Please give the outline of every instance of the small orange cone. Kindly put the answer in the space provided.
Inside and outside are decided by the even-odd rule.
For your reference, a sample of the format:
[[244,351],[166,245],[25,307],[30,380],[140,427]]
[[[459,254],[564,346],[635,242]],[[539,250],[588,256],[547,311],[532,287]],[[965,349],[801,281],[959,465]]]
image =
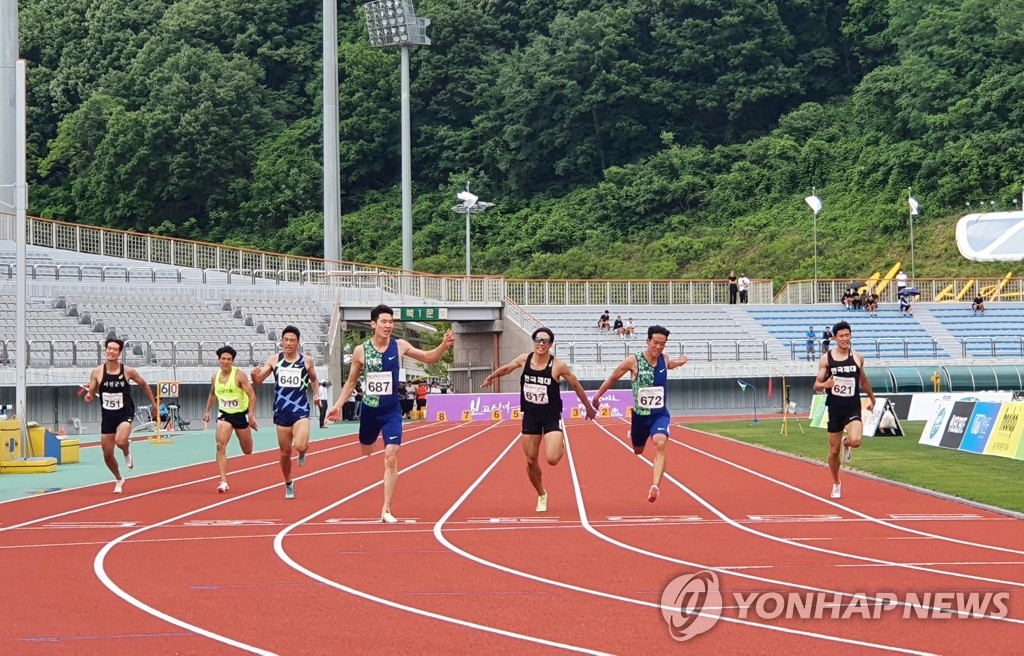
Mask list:
[[59,430],[59,436],[66,436],[66,432],[64,426],[62,425]]

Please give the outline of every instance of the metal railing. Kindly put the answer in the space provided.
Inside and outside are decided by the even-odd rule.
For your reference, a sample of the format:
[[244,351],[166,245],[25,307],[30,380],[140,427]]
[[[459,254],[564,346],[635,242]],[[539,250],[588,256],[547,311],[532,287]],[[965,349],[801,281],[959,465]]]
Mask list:
[[[665,356],[673,359],[685,354],[690,360],[711,362],[746,361],[764,361],[772,359],[769,352],[769,342],[760,340],[681,340],[668,342],[664,351]],[[645,342],[642,338],[633,340],[585,341],[576,340],[568,342],[557,343],[552,349],[557,356],[570,364],[591,364],[616,363],[643,348]]]
[[[187,340],[169,341],[156,340],[144,342],[131,340],[126,343],[123,358],[124,363],[133,366],[217,366],[219,362],[215,350],[225,345],[224,341],[203,340],[191,341]],[[95,367],[103,362],[103,342],[92,340],[29,340],[26,349],[28,367]],[[263,341],[231,344],[238,352],[235,362],[236,366],[254,366],[262,363],[280,348],[274,341]],[[0,342],[0,368],[13,367],[17,356],[14,340],[8,339]],[[312,355],[318,364],[324,362],[327,356],[327,342],[303,342],[301,350]]]
[[[908,285],[921,292],[914,302],[942,302],[970,304],[975,295],[980,295],[988,301],[1024,301],[1024,278],[1001,277],[997,278],[942,278],[916,279]],[[841,304],[844,292],[853,285],[858,288],[863,285],[873,289],[881,288],[879,303],[898,303],[898,289],[894,281],[865,281],[861,279],[835,279],[831,280],[802,280],[788,282],[774,299],[777,304]]]
[[991,357],[1013,357],[1024,358],[1024,338],[1005,336],[998,337],[968,337],[960,339],[962,356],[965,359],[973,357],[986,357],[970,352],[970,344],[980,344],[988,346],[986,356]]
[[[505,280],[506,296],[516,303],[522,305],[553,305],[562,306],[585,305],[655,305],[726,304],[729,300],[729,283],[726,279],[714,280]],[[772,303],[774,292],[772,280],[757,279],[752,281],[748,294],[748,302],[754,304]]]
[[[868,338],[858,337],[853,349],[858,353],[867,358],[878,359],[895,358],[912,359],[916,358],[927,359],[943,358],[946,354],[936,339],[918,337],[912,338]],[[807,359],[808,350],[806,338],[789,340],[790,356],[792,360],[802,360]],[[821,354],[820,347],[821,339],[815,339],[813,346],[813,358],[815,362]]]

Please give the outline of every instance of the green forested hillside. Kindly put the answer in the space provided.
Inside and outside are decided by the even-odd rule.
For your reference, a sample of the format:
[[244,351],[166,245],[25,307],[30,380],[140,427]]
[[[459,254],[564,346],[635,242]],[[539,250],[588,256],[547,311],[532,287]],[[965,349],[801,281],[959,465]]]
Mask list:
[[[825,205],[819,217],[819,276],[851,277],[909,257],[907,187],[922,204],[915,225],[918,276],[1003,273],[1008,267],[962,261],[952,242],[955,221],[967,203],[1011,210],[1024,182],[1024,2],[1009,0],[419,0],[416,13],[432,19],[432,46],[412,52],[416,269],[459,273],[463,266],[463,218],[449,210],[464,183],[497,207],[474,218],[474,272],[524,277],[722,277],[730,268],[777,279],[809,278],[813,270],[812,214],[802,200],[815,186]],[[322,253],[320,3],[292,0],[22,0],[20,49],[30,65],[30,213],[54,218],[311,255]],[[339,52],[344,259],[394,265],[400,263],[399,54],[369,48],[359,2],[339,2]]]

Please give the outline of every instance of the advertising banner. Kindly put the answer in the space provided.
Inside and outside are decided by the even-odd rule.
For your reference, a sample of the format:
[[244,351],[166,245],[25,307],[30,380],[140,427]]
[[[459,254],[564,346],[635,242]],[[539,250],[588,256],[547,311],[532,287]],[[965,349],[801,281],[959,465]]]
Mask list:
[[[520,418],[520,393],[449,394],[430,394],[427,400],[427,419],[434,421],[494,421]],[[601,400],[602,404],[599,416],[606,418],[627,418],[633,403],[632,391],[628,389],[613,389],[606,392]],[[586,412],[574,391],[561,391],[563,406],[562,417],[566,419],[573,418],[586,418]]]

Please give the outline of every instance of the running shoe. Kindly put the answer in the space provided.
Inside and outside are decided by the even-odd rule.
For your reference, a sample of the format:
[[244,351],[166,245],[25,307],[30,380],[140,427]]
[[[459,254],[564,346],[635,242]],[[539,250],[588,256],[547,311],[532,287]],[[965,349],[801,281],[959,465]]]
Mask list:
[[295,496],[294,485],[294,481],[290,482],[287,482],[285,486],[285,499],[293,499]]
[[125,464],[128,470],[132,470],[134,465],[133,458],[131,454],[130,450],[124,454]]
[[221,481],[217,488],[217,492],[222,494],[228,492],[230,488],[227,481]]
[[833,499],[837,499],[841,498],[841,483],[837,483],[832,485],[831,498]]
[[115,486],[113,492],[115,494],[122,494],[123,492],[122,487],[123,489],[124,479],[120,479],[115,481]]
[[306,462],[306,452],[300,452],[298,456],[297,462],[299,466],[303,466]]
[[660,488],[656,485],[651,485],[648,495],[648,501],[652,503],[658,499],[660,495]]
[[852,457],[852,448],[848,443],[844,443],[843,458],[844,462],[850,463]]
[[546,492],[538,497],[536,508],[536,512],[547,512],[547,506],[548,496]]
[[381,515],[381,519],[382,523],[393,524],[398,523],[398,519],[394,517],[390,511],[383,511]]

